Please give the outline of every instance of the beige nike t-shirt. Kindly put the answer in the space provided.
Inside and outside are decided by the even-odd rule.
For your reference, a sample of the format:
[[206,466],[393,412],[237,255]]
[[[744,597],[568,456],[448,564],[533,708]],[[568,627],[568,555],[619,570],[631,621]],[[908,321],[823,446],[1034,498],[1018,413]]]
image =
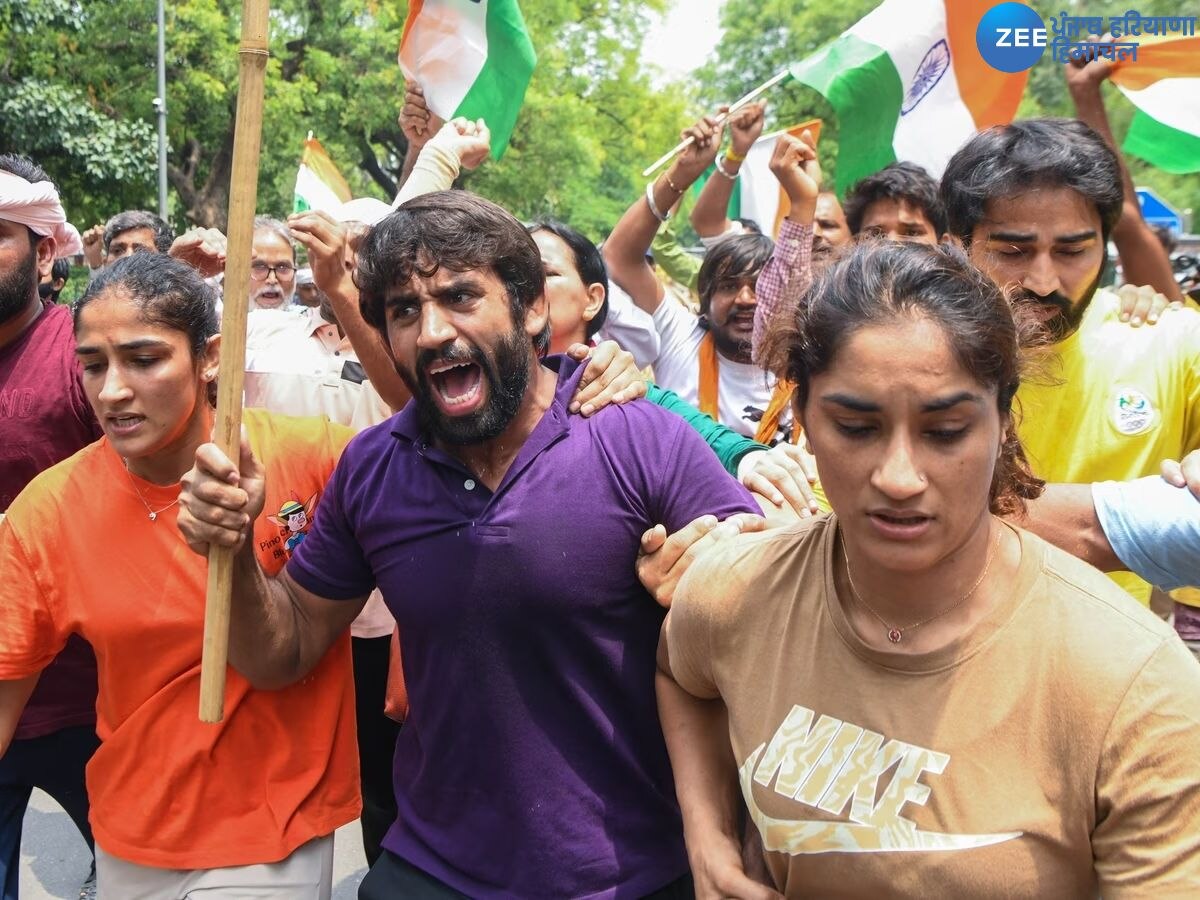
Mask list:
[[695,697],[725,699],[743,798],[761,835],[771,876],[788,896],[991,897],[1200,897],[1200,667],[1169,628],[1095,569],[1021,531],[1021,563],[1009,598],[960,641],[934,652],[914,656],[876,651],[859,640],[835,594],[832,568],[837,518],[830,516],[772,532],[739,536],[696,561],[681,583],[663,633],[659,666]]

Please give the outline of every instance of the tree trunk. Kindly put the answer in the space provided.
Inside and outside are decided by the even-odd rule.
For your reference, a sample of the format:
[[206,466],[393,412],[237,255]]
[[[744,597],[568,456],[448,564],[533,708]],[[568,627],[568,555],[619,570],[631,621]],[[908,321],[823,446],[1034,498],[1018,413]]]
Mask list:
[[218,150],[213,157],[203,186],[197,188],[195,180],[201,157],[202,149],[196,139],[190,139],[185,147],[182,166],[168,165],[168,177],[184,204],[186,217],[193,225],[225,231],[227,226],[227,212],[231,171],[234,122],[232,120]]

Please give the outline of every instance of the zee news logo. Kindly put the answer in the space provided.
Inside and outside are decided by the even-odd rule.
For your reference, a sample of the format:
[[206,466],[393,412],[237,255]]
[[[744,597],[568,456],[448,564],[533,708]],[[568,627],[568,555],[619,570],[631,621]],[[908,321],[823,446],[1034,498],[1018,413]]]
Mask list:
[[1021,2],[1003,2],[989,9],[981,19],[976,32],[977,47],[984,61],[994,69],[1009,73],[1022,72],[1032,67],[1043,55],[1048,45],[1056,62],[1065,64],[1070,60],[1090,61],[1102,58],[1115,62],[1136,62],[1141,36],[1195,35],[1197,16],[1144,16],[1134,10],[1115,16],[1068,15],[1065,11],[1050,19],[1050,29],[1035,10]]
[[996,47],[1009,48],[1045,47],[1047,43],[1047,32],[1045,28],[1017,28],[998,27],[996,31]]
[[992,7],[983,16],[977,29],[976,39],[979,51],[987,64],[1000,71],[1011,73],[1023,71],[1031,67],[1042,57],[1048,42],[1048,31],[1040,15],[1027,5],[1017,2],[1005,2]]

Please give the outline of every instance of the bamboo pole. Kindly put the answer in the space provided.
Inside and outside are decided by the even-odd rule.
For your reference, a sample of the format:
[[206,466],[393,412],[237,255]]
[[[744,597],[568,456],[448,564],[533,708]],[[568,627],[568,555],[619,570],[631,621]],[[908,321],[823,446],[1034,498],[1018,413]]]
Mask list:
[[[759,96],[789,76],[790,70],[784,69],[771,78],[731,104],[725,113],[717,117],[720,122],[727,120],[730,115],[754,100]],[[693,137],[687,137],[642,172],[642,177],[648,177],[657,170],[693,143]]]
[[[265,74],[268,52],[268,22],[269,0],[243,0],[241,44],[239,50],[239,89],[236,116],[227,228],[228,241],[224,285],[221,352],[214,440],[233,461],[239,457],[250,269],[262,126]],[[217,723],[223,719],[234,555],[228,548],[210,547],[202,657],[199,714],[202,722]]]

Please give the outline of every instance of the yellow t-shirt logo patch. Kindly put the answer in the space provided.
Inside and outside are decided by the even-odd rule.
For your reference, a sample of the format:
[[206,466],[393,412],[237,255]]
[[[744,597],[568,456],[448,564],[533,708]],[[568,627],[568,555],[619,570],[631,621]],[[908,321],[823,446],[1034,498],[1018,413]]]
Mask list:
[[1112,413],[1113,423],[1119,433],[1127,435],[1141,434],[1149,430],[1155,422],[1156,410],[1144,393],[1135,389],[1121,389],[1115,396]]

